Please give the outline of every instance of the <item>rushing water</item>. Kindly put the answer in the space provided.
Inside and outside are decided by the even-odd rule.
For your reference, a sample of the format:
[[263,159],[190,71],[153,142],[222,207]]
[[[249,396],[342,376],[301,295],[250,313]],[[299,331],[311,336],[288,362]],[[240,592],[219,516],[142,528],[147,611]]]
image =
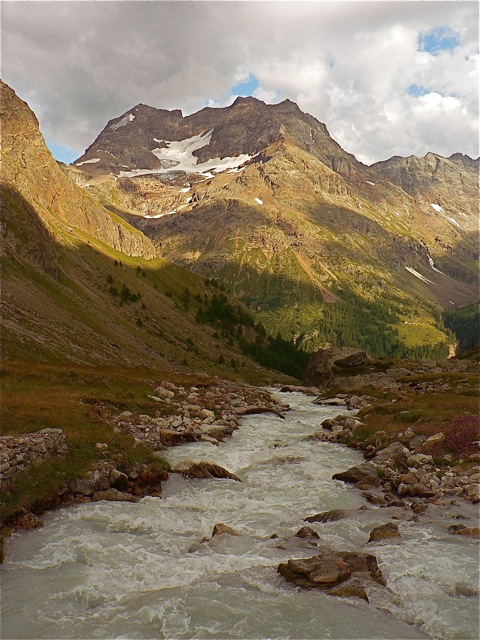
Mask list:
[[[2,638],[153,638],[298,639],[477,638],[478,551],[475,542],[449,533],[439,523],[415,524],[407,521],[402,509],[359,508],[366,505],[360,493],[345,484],[331,480],[332,475],[362,461],[360,453],[329,443],[304,442],[304,436],[318,429],[321,421],[339,411],[313,405],[308,397],[298,394],[281,395],[293,408],[284,421],[272,415],[250,416],[233,436],[218,447],[203,442],[173,449],[168,454],[172,463],[186,459],[215,461],[241,477],[242,483],[231,480],[186,480],[175,474],[164,485],[164,499],[146,498],[138,503],[98,503],[79,506],[48,516],[43,529],[14,535],[7,545],[7,560],[2,569]],[[276,573],[277,564],[290,558],[315,556],[315,549],[296,539],[296,547],[281,541],[292,537],[308,515],[334,508],[352,509],[352,515],[341,521],[312,525],[321,536],[321,542],[338,549],[365,550],[370,529],[398,515],[402,540],[367,546],[376,555],[389,588],[371,586],[369,604],[360,600],[334,598],[318,591],[300,591]],[[237,537],[223,535],[206,542],[216,522],[224,522],[242,534]]]

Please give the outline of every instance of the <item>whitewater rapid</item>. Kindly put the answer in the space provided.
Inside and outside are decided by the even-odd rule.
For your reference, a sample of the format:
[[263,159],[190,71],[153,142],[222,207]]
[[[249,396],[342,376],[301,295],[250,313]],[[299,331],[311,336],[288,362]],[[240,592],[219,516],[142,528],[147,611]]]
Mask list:
[[[331,479],[332,475],[364,460],[359,452],[330,443],[305,441],[305,436],[319,429],[322,420],[338,414],[341,409],[316,406],[305,394],[277,394],[292,407],[285,420],[273,415],[248,416],[233,436],[217,447],[205,442],[169,449],[168,457],[173,465],[183,459],[214,461],[241,477],[242,483],[223,479],[188,480],[174,473],[164,485],[163,499],[146,497],[138,503],[90,503],[47,515],[43,529],[15,534],[7,543],[7,561],[2,567],[2,638],[253,639],[439,638],[448,640],[478,637],[478,550],[475,541],[452,535],[440,523],[411,523],[402,509],[372,508],[353,487]],[[291,547],[285,542],[297,532],[306,516],[336,508],[353,510],[348,519],[311,526],[319,533],[321,543],[339,549],[374,552],[389,586],[371,589],[369,604],[361,600],[334,598],[318,591],[301,591],[276,574],[276,566],[290,558],[315,556],[315,547]],[[402,539],[366,545],[370,529],[387,521],[396,516]],[[236,530],[240,536],[222,535],[209,540],[214,525],[221,521]]]

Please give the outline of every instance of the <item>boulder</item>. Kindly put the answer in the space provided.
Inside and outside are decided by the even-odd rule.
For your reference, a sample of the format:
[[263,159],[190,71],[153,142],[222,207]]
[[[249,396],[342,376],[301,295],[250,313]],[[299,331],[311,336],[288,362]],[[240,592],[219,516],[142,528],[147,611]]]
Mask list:
[[[329,590],[341,584],[352,587],[358,587],[358,583],[346,582],[353,578],[373,581],[384,586],[386,582],[378,566],[376,558],[372,554],[343,551],[335,551],[327,549],[316,556],[305,559],[293,559],[279,565],[277,570],[286,580],[304,588],[320,588],[326,590],[331,595],[342,595],[338,593],[333,593]],[[349,594],[360,598],[359,592]],[[342,593],[347,595],[347,590]]]
[[290,560],[286,563],[282,563],[278,566],[277,570],[287,581],[292,582],[298,586],[306,588],[317,588],[328,589],[344,582],[351,576],[352,568],[337,555],[333,553],[325,553],[308,559],[296,559]]
[[68,488],[71,492],[75,494],[80,494],[86,496],[90,496],[94,494],[96,490],[96,486],[93,481],[82,478],[76,478],[69,482]]
[[340,509],[335,509],[325,512],[323,512],[304,518],[305,521],[310,523],[319,522],[323,523],[337,521],[341,519],[345,518],[349,515],[349,511]]
[[438,433],[433,435],[429,437],[424,441],[423,446],[423,447],[427,449],[443,443],[445,440],[445,435],[442,431]]
[[394,463],[395,466],[401,465],[406,466],[407,464],[407,458],[409,455],[410,451],[399,442],[394,442],[386,447],[378,451],[377,452],[374,460],[380,462]]
[[125,473],[121,472],[114,468],[111,473],[110,480],[111,487],[112,487],[121,491],[127,489],[129,485],[128,477]]
[[401,536],[399,529],[397,524],[390,522],[375,528],[370,532],[370,537],[367,543],[374,542],[386,539],[396,538],[400,538]]
[[304,526],[299,529],[295,535],[295,537],[301,538],[304,539],[311,541],[318,540],[320,537],[318,533],[312,528],[310,527]]
[[463,527],[463,528],[452,532],[456,535],[469,536],[471,536],[476,538],[480,538],[480,528],[476,527]]
[[352,467],[346,471],[334,474],[332,478],[336,480],[353,483],[362,482],[364,486],[380,486],[380,480],[376,466],[372,462],[367,462],[360,465]]
[[239,536],[240,534],[232,528],[227,525],[223,523],[218,523],[214,525],[212,532],[211,538],[224,534],[229,535],[235,536]]
[[174,397],[174,392],[161,386],[160,386],[156,388],[155,387],[154,393],[155,393],[157,397],[164,398],[168,398],[170,399]]
[[241,482],[240,478],[219,465],[207,461],[199,462],[193,462],[186,459],[175,466],[174,471],[181,474],[185,477],[190,478],[217,478],[232,479]]
[[334,360],[333,364],[338,367],[343,367],[347,368],[361,366],[367,364],[369,359],[367,354],[362,351],[358,351],[340,359]]

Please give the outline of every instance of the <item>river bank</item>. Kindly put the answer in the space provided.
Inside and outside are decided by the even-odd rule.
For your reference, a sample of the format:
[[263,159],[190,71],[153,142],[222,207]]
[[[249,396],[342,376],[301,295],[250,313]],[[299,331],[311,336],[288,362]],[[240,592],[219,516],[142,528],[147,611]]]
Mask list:
[[[173,472],[163,484],[162,499],[147,497],[136,503],[93,502],[48,514],[43,528],[12,537],[4,570],[4,631],[16,630],[10,637],[70,637],[215,638],[405,638],[412,637],[471,638],[477,623],[475,587],[478,555],[473,539],[451,535],[447,527],[459,511],[452,506],[442,509],[448,517],[433,518],[432,506],[414,523],[411,509],[392,506],[381,509],[365,500],[361,492],[331,477],[363,462],[361,452],[332,443],[308,440],[324,420],[334,418],[339,409],[312,404],[313,396],[295,393],[279,395],[278,401],[292,405],[284,420],[274,413],[244,416],[241,427],[217,446],[205,440],[170,448],[165,454],[172,469],[190,461],[214,463],[231,471],[241,482],[224,478],[192,479]],[[346,600],[324,594],[320,589],[302,590],[290,584],[276,571],[280,564],[319,555],[325,546],[346,553],[374,554],[388,586],[365,584],[369,603],[358,597]],[[372,531],[389,521],[396,523],[401,537],[368,542]],[[342,519],[309,521],[313,515],[331,513],[335,509],[344,511]],[[214,525],[222,522],[238,534],[211,535]],[[315,532],[308,537],[297,533],[307,525]]]
[[[207,379],[192,385],[178,384],[165,380],[153,386],[148,396],[152,409],[148,413],[144,411],[120,411],[110,403],[97,403],[97,419],[112,431],[133,438],[133,447],[147,447],[158,460],[146,463],[137,462],[119,452],[112,454],[108,442],[100,440],[94,443],[96,459],[85,477],[75,477],[65,484],[61,484],[40,500],[26,507],[22,507],[3,517],[0,523],[0,536],[3,548],[5,538],[18,529],[33,529],[43,526],[42,514],[52,510],[78,504],[105,500],[110,501],[137,502],[144,496],[161,497],[162,483],[168,479],[171,468],[164,460],[164,453],[169,447],[191,442],[206,442],[217,445],[237,429],[242,416],[270,412],[281,417],[288,408],[273,398],[265,389],[239,382]],[[6,472],[19,459],[18,448],[30,445],[35,453],[38,448],[38,437],[29,442],[28,437],[0,438],[4,460],[3,467]],[[35,460],[27,448],[21,453],[22,463],[21,470],[25,473],[25,458]],[[4,486],[3,495],[15,489],[15,475],[11,482]],[[64,457],[69,454],[63,436],[59,455]]]

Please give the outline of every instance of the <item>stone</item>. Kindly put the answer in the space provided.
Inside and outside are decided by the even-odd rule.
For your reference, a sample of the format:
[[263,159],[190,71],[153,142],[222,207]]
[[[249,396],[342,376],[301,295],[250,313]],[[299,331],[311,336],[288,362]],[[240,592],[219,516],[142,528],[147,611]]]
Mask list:
[[314,433],[309,435],[304,439],[307,441],[314,441],[312,442],[319,441],[324,441],[327,439],[327,435],[323,432],[316,432]]
[[463,528],[453,531],[453,534],[458,535],[460,535],[471,536],[476,538],[480,538],[480,528],[476,527],[463,527]]
[[218,440],[206,434],[202,434],[200,437],[200,441],[205,442],[207,442],[213,445],[218,446],[220,444]]
[[345,428],[347,428],[351,429],[354,433],[364,426],[364,423],[360,420],[359,420],[355,418],[349,417],[345,420],[344,424]]
[[476,504],[476,503],[480,502],[480,486],[477,484],[472,484],[465,486],[464,490],[467,496],[472,502]]
[[172,383],[169,381],[163,380],[159,385],[159,387],[175,392],[177,390],[177,386]]
[[139,497],[120,491],[114,488],[112,488],[102,491],[98,491],[93,494],[93,500],[98,501],[112,501],[132,502],[137,502],[141,499]]
[[363,495],[367,501],[371,503],[372,504],[380,506],[386,506],[388,505],[388,501],[385,497],[368,492],[364,492]]
[[316,540],[320,538],[319,534],[313,529],[314,528],[304,526],[299,529],[295,535],[295,537],[301,538],[304,539],[311,541]]
[[185,460],[176,465],[174,469],[175,472],[180,473],[185,477],[190,478],[219,478],[232,479],[241,482],[240,478],[219,465],[207,461],[199,462],[194,462],[187,460]]
[[407,463],[407,458],[409,454],[409,450],[405,447],[399,442],[394,442],[386,447],[376,452],[375,460],[384,461],[386,462],[393,461],[396,465],[403,464],[405,467]]
[[174,397],[174,392],[160,386],[160,387],[155,388],[154,392],[158,397],[162,398],[166,398],[170,399]]
[[408,441],[409,447],[410,449],[415,451],[421,447],[427,439],[427,436],[426,436],[422,434],[418,434],[414,436]]
[[362,481],[367,485],[366,489],[370,486],[380,486],[380,480],[376,466],[371,461],[351,468],[344,472],[337,473],[332,476],[333,479],[347,482],[356,483]]
[[329,596],[330,595],[337,597],[356,597],[362,599],[368,603],[369,601],[367,594],[363,586],[361,581],[355,578],[351,578],[345,582],[328,590],[327,592]]
[[335,420],[330,418],[326,418],[328,419],[323,420],[321,424],[322,428],[328,430],[332,430],[333,426],[337,424]]
[[445,435],[442,431],[438,433],[433,435],[427,438],[423,444],[423,448],[427,448],[441,444],[445,441]]
[[363,398],[359,396],[353,395],[348,400],[348,406],[353,409],[360,409],[366,406],[366,402]]
[[286,564],[282,563],[278,566],[277,570],[287,581],[292,582],[298,586],[306,588],[320,588],[327,589],[335,586],[347,580],[351,575],[352,571],[351,567],[335,554],[329,553],[307,559],[289,560]]
[[93,481],[82,478],[74,478],[68,485],[69,489],[72,493],[76,494],[80,494],[86,496],[90,496],[94,494],[96,490],[96,486]]
[[417,454],[410,455],[407,459],[407,465],[410,467],[419,468],[426,465],[433,465],[433,458],[431,455],[416,453]]
[[340,557],[352,567],[352,572],[359,577],[366,579],[369,579],[383,586],[386,586],[386,581],[378,566],[377,558],[372,554],[360,552],[342,551],[337,552]]
[[229,535],[235,536],[239,536],[240,534],[232,528],[227,525],[223,523],[218,523],[214,525],[212,532],[211,538],[224,534]]
[[303,588],[320,588],[328,591],[330,589],[348,581],[352,576],[360,579],[373,581],[385,586],[386,582],[378,566],[377,560],[372,554],[325,549],[319,555],[305,559],[292,559],[285,563],[281,563],[276,570],[287,580]]
[[331,522],[346,518],[350,512],[347,510],[339,509],[335,509],[329,511],[320,513],[304,518],[305,521],[310,523],[319,522],[323,523],[327,522]]
[[125,473],[121,472],[114,468],[111,473],[110,480],[110,486],[121,491],[129,487],[129,482],[128,477]]
[[397,524],[390,522],[375,528],[370,532],[370,536],[368,542],[375,542],[386,539],[399,538],[401,537],[401,535]]

